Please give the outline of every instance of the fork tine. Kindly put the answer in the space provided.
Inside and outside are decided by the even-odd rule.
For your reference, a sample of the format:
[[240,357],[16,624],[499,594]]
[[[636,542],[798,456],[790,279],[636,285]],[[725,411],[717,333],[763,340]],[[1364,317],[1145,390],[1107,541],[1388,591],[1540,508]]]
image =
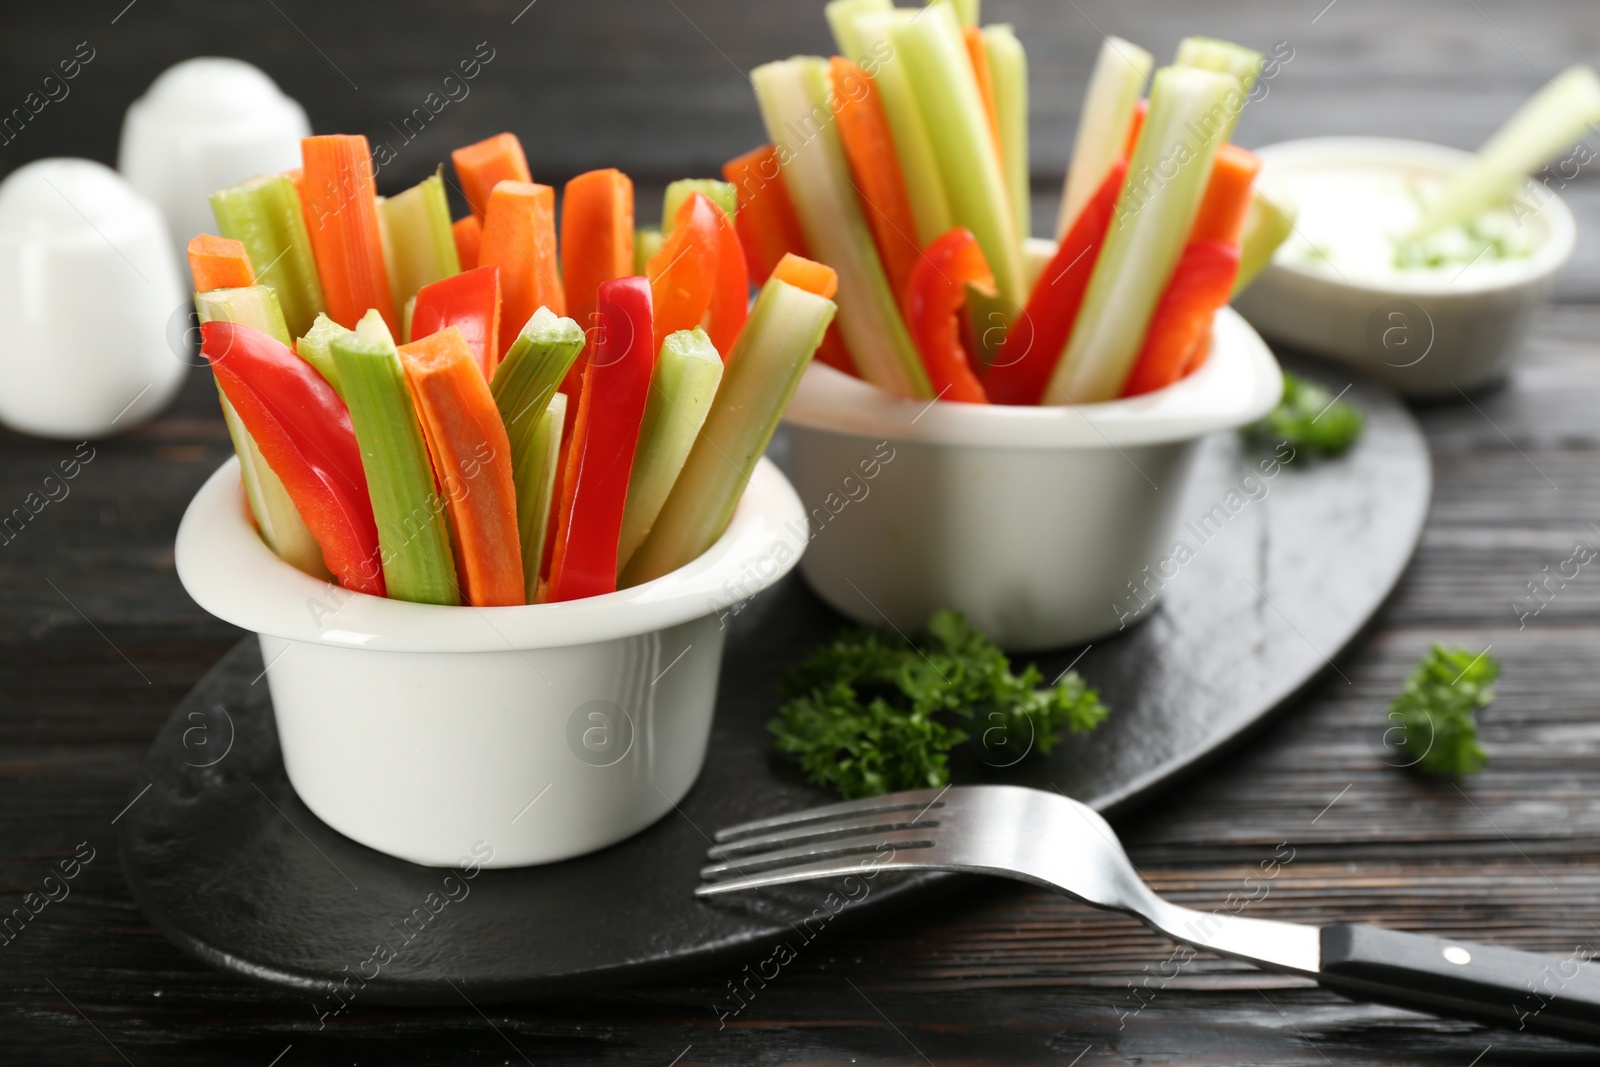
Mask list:
[[[896,831],[871,833],[812,843],[725,860],[702,867],[701,876],[708,879],[730,872],[746,875],[771,867],[792,866],[794,861],[815,860],[827,857],[840,858],[855,855],[883,854],[885,847],[891,860],[900,849],[933,849],[937,843],[929,829],[916,828]],[[875,865],[859,860],[856,865],[862,869]]]
[[838,876],[859,875],[867,871],[940,869],[931,850],[917,850],[912,853],[915,859],[894,858],[886,862],[865,864],[857,857],[833,858],[799,866],[782,868],[768,872],[720,881],[703,883],[695,889],[695,895],[703,897]]
[[717,831],[714,838],[720,843],[741,836],[775,830],[787,826],[813,822],[820,822],[859,814],[878,813],[923,809],[933,806],[951,787],[947,786],[938,790],[921,790],[887,794],[859,800],[821,806],[733,825]]
[[815,839],[874,831],[886,832],[917,827],[930,829],[939,825],[937,817],[922,818],[924,810],[901,809],[889,812],[874,812],[836,821],[799,823],[773,832],[746,837],[724,844],[712,845],[706,853],[713,860],[798,845]]

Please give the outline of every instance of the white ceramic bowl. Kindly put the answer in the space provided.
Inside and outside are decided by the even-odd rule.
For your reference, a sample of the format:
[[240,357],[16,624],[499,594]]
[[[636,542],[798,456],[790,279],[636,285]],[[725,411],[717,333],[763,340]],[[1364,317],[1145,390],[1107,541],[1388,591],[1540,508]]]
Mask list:
[[185,293],[160,212],[113,170],[84,159],[44,159],[15,170],[0,185],[0,318],[8,333],[0,352],[0,421],[24,433],[75,440],[130,430],[162,410],[185,379],[188,364],[172,352],[167,329],[174,309],[185,304]]
[[1170,551],[1183,491],[1198,442],[1205,434],[1246,425],[1267,413],[1281,397],[1282,375],[1269,349],[1238,315],[1226,308],[1216,318],[1211,356],[1201,369],[1166,389],[1131,399],[1071,407],[990,406],[901,400],[849,375],[815,364],[808,369],[788,410],[792,476],[810,517],[810,544],[800,567],[811,587],[836,609],[863,623],[911,631],[923,627],[936,609],[953,607],[1004,647],[1024,652],[1093,640],[1123,626],[1115,606],[1127,599],[1127,583]]
[[382,852],[428,866],[454,866],[484,841],[493,847],[491,866],[537,865],[586,853],[624,839],[662,817],[688,791],[701,769],[709,733],[729,608],[786,574],[805,545],[788,531],[804,521],[799,499],[775,465],[761,461],[726,533],[699,559],[653,582],[611,594],[566,603],[478,609],[415,604],[356,594],[311,578],[279,560],[260,541],[246,515],[236,458],[208,479],[184,515],[176,540],[177,573],[191,596],[210,613],[259,634],[286,773],[305,805],[338,832]]
[[127,110],[121,133],[118,167],[135,187],[160,206],[181,257],[188,240],[201,232],[217,232],[209,201],[210,193],[256,175],[279,172],[300,166],[300,141],[312,132],[304,108],[283,93],[268,75],[247,62],[231,58],[202,57],[185,60],[164,71]]
[[[1557,273],[1572,255],[1577,231],[1570,211],[1553,192],[1536,201],[1537,209],[1521,221],[1533,229],[1534,252],[1525,260],[1495,264],[1494,271],[1427,273],[1378,282],[1332,276],[1329,272],[1285,261],[1282,251],[1234,304],[1262,334],[1370,373],[1404,395],[1418,398],[1459,396],[1457,391],[1487,385],[1505,377],[1516,359],[1534,311],[1549,297]],[[1471,153],[1433,144],[1393,139],[1329,137],[1284,142],[1257,150],[1263,160],[1262,182],[1271,183],[1295,172],[1355,167],[1448,175],[1472,159]]]

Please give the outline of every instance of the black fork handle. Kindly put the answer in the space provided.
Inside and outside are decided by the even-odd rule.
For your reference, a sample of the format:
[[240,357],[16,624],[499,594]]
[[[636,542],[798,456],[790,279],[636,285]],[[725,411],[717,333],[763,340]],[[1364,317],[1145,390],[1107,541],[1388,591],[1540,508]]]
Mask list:
[[1592,951],[1580,945],[1566,958],[1534,954],[1500,947],[1442,940],[1421,935],[1358,925],[1341,924],[1322,927],[1320,985],[1355,999],[1374,1001],[1442,1016],[1468,1019],[1493,1025],[1600,1043],[1600,964],[1589,963]]

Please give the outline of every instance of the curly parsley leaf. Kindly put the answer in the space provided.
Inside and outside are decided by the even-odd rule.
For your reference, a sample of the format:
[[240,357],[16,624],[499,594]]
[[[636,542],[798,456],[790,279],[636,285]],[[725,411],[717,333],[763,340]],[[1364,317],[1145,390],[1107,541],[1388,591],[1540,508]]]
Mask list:
[[1276,408],[1260,421],[1245,429],[1247,435],[1261,439],[1287,443],[1300,455],[1317,458],[1339,455],[1348,450],[1361,435],[1365,427],[1365,418],[1358,408],[1335,397],[1317,384],[1285,372],[1283,396]]
[[1412,761],[1406,764],[1426,774],[1457,778],[1477,773],[1485,764],[1488,756],[1478,741],[1476,713],[1494,701],[1493,684],[1500,673],[1500,664],[1494,657],[1459,647],[1435,645],[1417,665],[1390,710],[1391,736],[1399,738],[1396,747]]
[[1073,671],[1052,688],[1039,688],[1042,677],[1033,664],[1016,675],[1004,653],[954,611],[940,611],[910,644],[896,635],[870,629],[849,630],[807,657],[784,681],[785,702],[769,725],[777,750],[796,756],[812,783],[833,787],[848,799],[910,789],[939,787],[949,782],[948,753],[970,737],[964,725],[974,719],[987,724],[984,743],[1020,748],[1017,759],[1033,747],[1046,754],[1054,748],[1063,729],[1079,734],[1095,728],[1107,714],[1096,693]]

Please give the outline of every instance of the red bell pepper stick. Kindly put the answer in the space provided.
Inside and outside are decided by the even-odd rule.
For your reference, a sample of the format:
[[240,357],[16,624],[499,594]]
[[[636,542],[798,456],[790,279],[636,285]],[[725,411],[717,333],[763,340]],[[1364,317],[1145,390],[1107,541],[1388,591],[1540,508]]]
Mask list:
[[1024,311],[1014,322],[997,352],[983,381],[991,402],[1028,406],[1039,403],[1064,350],[1110,224],[1127,169],[1125,159],[1113,165],[1060,244],[1057,253],[1041,273]]
[[499,362],[500,303],[499,270],[495,267],[482,267],[469,270],[422,287],[417,294],[412,317],[412,338],[417,341],[452,326],[458,329],[466,342],[485,381],[490,381]]
[[764,145],[723,165],[723,177],[736,188],[739,205],[735,225],[744,250],[749,275],[754,284],[763,285],[783,256],[790,253],[807,257],[806,241],[782,178],[776,147]]
[[619,542],[628,484],[657,350],[653,340],[651,286],[645,277],[632,277],[605,282],[599,289],[597,307],[599,331],[591,347],[589,368],[584,377],[581,402],[564,479],[556,545],[549,571],[546,599],[564,602],[616,590]]
[[677,212],[672,233],[665,239],[660,250],[645,266],[650,283],[655,328],[654,345],[657,352],[668,334],[700,326],[709,306],[716,283],[720,228],[715,205],[703,193],[691,193]]
[[452,225],[452,234],[462,271],[474,269],[478,264],[482,238],[482,222],[476,215],[469,215],[455,221]]
[[961,328],[959,317],[968,284],[992,291],[996,282],[975,237],[968,229],[958,228],[947,232],[930,244],[908,278],[903,303],[906,322],[922,358],[937,399],[970,403],[989,403],[986,393],[960,340]]
[[735,224],[714,202],[712,208],[717,218],[718,230],[717,264],[711,299],[708,308],[708,332],[713,344],[725,363],[749,315],[750,297],[749,273]]
[[278,476],[318,544],[330,570],[346,588],[377,596],[385,595],[378,535],[359,448],[346,404],[316,370],[268,333],[217,319],[201,325],[202,351],[211,363],[218,382],[274,473]]
[[302,142],[303,172],[302,205],[306,214],[313,255],[325,295],[329,318],[351,330],[368,309],[377,309],[393,334],[399,331],[385,260],[377,211],[374,172],[366,138],[360,135],[328,135],[305,138]]

